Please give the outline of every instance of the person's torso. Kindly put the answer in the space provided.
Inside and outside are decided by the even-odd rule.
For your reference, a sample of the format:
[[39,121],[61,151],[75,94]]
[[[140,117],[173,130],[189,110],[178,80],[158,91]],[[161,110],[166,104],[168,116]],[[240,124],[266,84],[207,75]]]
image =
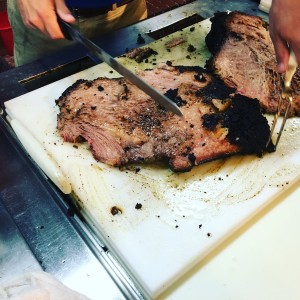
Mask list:
[[66,0],[66,3],[68,7],[75,8],[97,8],[106,7],[115,3],[117,3],[121,1],[121,0],[81,0]]

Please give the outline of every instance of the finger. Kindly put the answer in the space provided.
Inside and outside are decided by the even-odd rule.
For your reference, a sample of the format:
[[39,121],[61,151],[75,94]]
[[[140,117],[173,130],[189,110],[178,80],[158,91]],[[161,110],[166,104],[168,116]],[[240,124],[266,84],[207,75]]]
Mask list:
[[288,63],[289,55],[289,48],[285,40],[281,39],[279,36],[275,36],[274,38],[273,36],[273,42],[275,50],[277,64],[278,70],[279,73],[283,73],[286,71]]
[[61,19],[69,23],[74,23],[75,21],[75,19],[66,5],[64,0],[57,0],[55,1],[56,5],[56,9],[57,13]]
[[64,37],[63,33],[62,33],[59,25],[57,21],[57,16],[55,10],[52,11],[52,12],[48,14],[48,19],[45,19],[46,24],[45,25],[47,33],[48,36],[52,39],[63,39]]
[[18,1],[19,11],[22,18],[23,22],[26,27],[31,28],[39,29],[44,27],[43,24],[40,19],[37,12],[34,10],[28,9],[28,7],[24,5],[22,1]]
[[43,22],[38,15],[33,15],[26,19],[24,21],[25,26],[32,29],[37,29],[43,32],[44,32],[44,24]]
[[25,26],[29,28],[38,30],[45,34],[47,34],[46,25],[43,21],[38,14],[31,14],[30,16],[26,18],[23,22],[24,22]]

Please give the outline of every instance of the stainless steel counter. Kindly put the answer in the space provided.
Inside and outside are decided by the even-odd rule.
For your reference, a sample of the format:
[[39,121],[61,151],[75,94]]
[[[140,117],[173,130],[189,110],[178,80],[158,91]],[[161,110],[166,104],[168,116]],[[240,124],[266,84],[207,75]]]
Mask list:
[[[0,118],[0,209],[1,219],[0,234],[1,238],[0,283],[15,275],[34,269],[43,269],[56,277],[68,286],[94,299],[140,299],[147,298],[139,284],[125,272],[103,243],[95,238],[91,230],[73,209],[68,200],[53,186],[25,153],[4,118]],[[268,18],[267,15],[257,10],[257,1],[249,1],[204,0],[195,2],[111,34],[108,38],[100,37],[96,40],[100,45],[105,39],[105,49],[116,56],[121,54],[126,50],[119,47],[120,44],[130,48],[136,47],[136,39],[138,32],[146,36],[146,43],[152,42],[152,38],[147,37],[147,33],[155,31],[188,17],[196,13],[205,18],[211,17],[215,11],[238,10]],[[77,51],[66,50],[55,55],[22,67],[0,74],[0,99],[1,103],[39,87],[43,73],[50,70],[61,71],[64,67],[74,61],[79,61],[86,56],[84,50],[76,46]],[[28,83],[28,78],[37,78],[37,84],[24,84],[24,80]],[[52,80],[47,78],[42,84]],[[23,263],[18,263],[20,257]],[[67,74],[62,71],[60,75]]]

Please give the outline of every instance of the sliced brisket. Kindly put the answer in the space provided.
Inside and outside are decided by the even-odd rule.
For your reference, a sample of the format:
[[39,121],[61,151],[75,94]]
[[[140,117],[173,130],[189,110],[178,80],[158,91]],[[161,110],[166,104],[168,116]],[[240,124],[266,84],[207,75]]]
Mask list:
[[[207,68],[219,75],[222,80],[229,86],[237,89],[237,92],[251,98],[257,98],[266,112],[271,113],[276,112],[278,100],[280,96],[282,80],[281,76],[277,71],[276,61],[274,48],[268,30],[268,24],[260,17],[248,15],[240,12],[233,12],[229,13],[224,12],[216,13],[211,19],[212,24],[211,29],[206,38],[206,44],[213,55],[207,64]],[[298,69],[294,77],[292,84],[294,102],[292,106],[291,115],[300,116],[300,73]]]
[[258,102],[243,96],[235,94],[234,89],[227,86],[216,77],[197,67],[175,67],[163,65],[156,69],[143,71],[138,74],[161,92],[167,95],[181,107],[184,117],[179,117],[158,106],[151,98],[127,81],[123,79],[115,79],[99,78],[92,81],[80,80],[66,90],[56,102],[60,109],[58,117],[58,130],[65,141],[72,142],[87,141],[96,160],[100,161],[113,166],[120,166],[133,162],[139,162],[159,160],[165,160],[174,171],[188,171],[194,166],[210,160],[239,153],[260,155],[264,151],[269,134],[269,127],[266,119],[262,116]]

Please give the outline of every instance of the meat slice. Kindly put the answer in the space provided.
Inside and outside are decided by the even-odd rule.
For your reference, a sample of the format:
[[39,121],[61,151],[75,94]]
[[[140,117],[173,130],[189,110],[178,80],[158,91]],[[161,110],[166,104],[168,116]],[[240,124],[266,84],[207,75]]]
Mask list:
[[56,102],[60,109],[57,127],[60,134],[65,141],[72,142],[87,141],[96,160],[100,161],[113,166],[121,166],[129,163],[159,160],[165,160],[173,171],[188,171],[194,166],[210,160],[239,153],[260,155],[264,150],[270,132],[267,120],[262,116],[258,102],[241,95],[234,94],[234,88],[229,88],[219,79],[199,67],[175,67],[168,65],[163,65],[155,69],[143,71],[138,74],[150,84],[176,102],[181,109],[184,117],[180,117],[163,109],[154,102],[150,97],[123,78],[115,79],[99,78],[92,81],[80,80],[66,90]]
[[[229,86],[237,89],[237,92],[251,98],[257,98],[264,109],[267,113],[272,113],[276,112],[282,84],[282,77],[277,71],[275,52],[268,30],[268,25],[262,18],[245,14],[240,12],[233,12],[229,13],[224,12],[216,13],[211,19],[212,24],[211,29],[206,38],[206,44],[213,55],[207,64],[207,68],[219,75],[222,80]],[[292,84],[294,102],[291,111],[291,115],[300,116],[300,71],[298,69],[294,77]]]

